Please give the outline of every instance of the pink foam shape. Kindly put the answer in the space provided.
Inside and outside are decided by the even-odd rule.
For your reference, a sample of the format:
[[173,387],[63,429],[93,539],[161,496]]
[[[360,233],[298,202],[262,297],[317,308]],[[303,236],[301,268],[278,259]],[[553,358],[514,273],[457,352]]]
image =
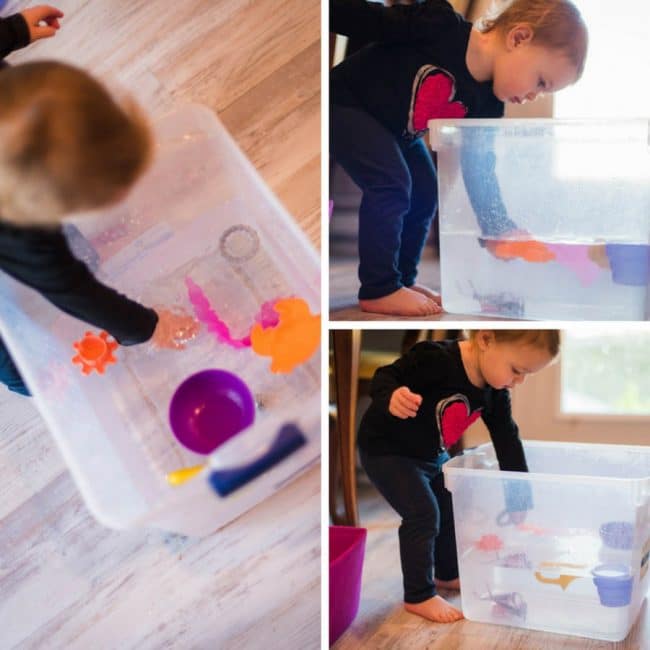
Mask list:
[[580,282],[583,286],[588,286],[593,283],[600,273],[600,269],[596,263],[588,257],[589,246],[578,244],[546,244],[547,248],[555,254],[557,262],[570,269],[577,275]]
[[189,277],[185,277],[185,281],[188,291],[188,297],[194,308],[197,319],[201,322],[206,325],[208,331],[213,332],[219,341],[227,344],[236,349],[251,346],[250,334],[240,339],[235,339],[231,336],[227,325],[213,310],[207,298],[199,286],[194,283]]

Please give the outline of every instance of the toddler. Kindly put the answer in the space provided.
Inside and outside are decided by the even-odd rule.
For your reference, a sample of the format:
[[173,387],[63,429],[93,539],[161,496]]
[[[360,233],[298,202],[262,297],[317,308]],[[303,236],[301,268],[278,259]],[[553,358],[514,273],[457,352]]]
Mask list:
[[[102,85],[82,70],[63,63],[41,61],[0,69],[0,270],[34,289],[63,311],[108,332],[122,345],[131,345],[151,340],[157,347],[180,348],[198,332],[198,325],[192,317],[161,308],[154,309],[143,306],[99,282],[85,265],[72,255],[62,230],[62,219],[70,213],[107,206],[123,198],[150,161],[152,147],[149,127],[134,103],[118,103]],[[12,390],[25,395],[30,394],[4,345],[0,339],[0,380]],[[13,28],[0,34],[31,32],[26,17],[12,16]],[[8,44],[0,44],[2,52],[24,42],[25,34]],[[35,8],[46,12],[47,16],[62,16],[51,8]]]
[[[448,448],[459,440],[466,428],[480,416],[488,428],[501,470],[527,472],[527,465],[517,427],[511,415],[510,389],[523,382],[527,375],[537,372],[549,364],[559,352],[559,333],[555,330],[479,330],[470,332],[468,341],[420,342],[393,364],[378,369],[373,378],[370,391],[372,402],[361,421],[358,440],[362,465],[374,485],[403,520],[398,531],[406,610],[437,622],[451,622],[462,618],[462,613],[437,594],[436,587],[459,589],[458,571],[451,495],[445,488],[441,466],[449,459]],[[506,504],[512,523],[522,523],[526,511],[532,507],[530,493],[520,489],[506,492]]]
[[[331,0],[331,31],[360,38],[371,43],[336,66],[331,73],[330,152],[363,191],[359,214],[359,305],[363,311],[406,316],[423,316],[440,312],[440,297],[429,288],[416,283],[417,267],[437,204],[436,174],[431,155],[421,138],[431,118],[502,118],[505,102],[518,104],[534,100],[539,94],[554,92],[575,82],[583,71],[588,36],[580,14],[570,0],[510,0],[502,11],[493,13],[474,26],[455,12],[447,0],[428,0],[413,5],[387,7],[364,0]],[[477,199],[472,186],[486,179],[464,178],[483,233],[499,233],[516,227],[507,217],[497,191]],[[486,176],[494,176],[493,166],[486,165]]]

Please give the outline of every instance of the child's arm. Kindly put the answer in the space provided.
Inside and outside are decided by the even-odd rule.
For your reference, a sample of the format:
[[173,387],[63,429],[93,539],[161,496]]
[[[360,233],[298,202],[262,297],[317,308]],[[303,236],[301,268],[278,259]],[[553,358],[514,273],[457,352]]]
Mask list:
[[192,338],[198,327],[192,318],[162,309],[157,311],[143,306],[99,282],[82,262],[76,259],[71,253],[61,229],[23,228],[2,224],[2,246],[0,250],[0,267],[13,277],[36,290],[64,312],[107,331],[122,345],[132,345],[150,340],[159,347],[182,348],[182,341]]
[[523,448],[519,435],[518,427],[512,417],[510,395],[507,389],[491,391],[492,402],[485,407],[482,412],[482,417],[487,427],[494,446],[500,469],[506,471],[514,471],[527,472],[528,470]]
[[[528,472],[526,460],[517,425],[512,418],[511,405],[509,391],[505,389],[492,391],[492,403],[487,405],[482,413],[482,417],[489,431],[499,464],[500,469],[504,471]],[[511,480],[504,483],[506,510],[510,515],[510,523],[521,523],[525,517],[524,512],[533,508],[532,492],[529,482],[525,480]]]
[[430,0],[424,4],[417,3],[410,5],[396,5],[388,8],[379,3],[362,0],[330,0],[330,31],[348,36],[358,37],[365,42],[405,42],[434,37],[437,32],[447,26],[450,18],[455,18],[455,12],[447,0]]
[[60,27],[58,19],[63,17],[63,12],[51,6],[43,5],[26,9],[21,13],[0,19],[0,58],[4,58],[13,51],[21,48],[36,40],[53,36]]
[[440,374],[446,366],[440,363],[439,351],[431,342],[419,342],[411,350],[390,365],[379,368],[373,377],[370,388],[370,396],[383,412],[387,412],[396,417],[403,419],[415,416],[422,402],[421,392],[432,382],[440,380]]
[[26,21],[21,14],[16,14],[5,18],[0,19],[0,58],[4,58],[13,51],[24,47],[30,43],[30,38],[29,29]]
[[461,146],[461,166],[464,184],[483,237],[495,238],[507,232],[517,231],[518,227],[508,216],[506,208],[503,202],[495,170],[496,164],[496,158],[493,148],[493,139],[487,131],[488,137],[480,142],[473,142],[473,138],[468,135],[464,136]]

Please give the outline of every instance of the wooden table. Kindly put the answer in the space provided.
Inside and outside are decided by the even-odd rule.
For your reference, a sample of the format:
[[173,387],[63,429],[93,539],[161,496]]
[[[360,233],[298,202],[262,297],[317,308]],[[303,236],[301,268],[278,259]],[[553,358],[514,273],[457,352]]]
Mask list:
[[[101,526],[88,513],[56,447],[31,401],[0,389],[0,648],[47,648],[318,648],[320,644],[320,471],[317,467],[225,528],[204,539],[190,539],[154,531],[115,532]],[[213,109],[315,245],[320,244],[320,3],[316,0],[257,0],[222,0],[179,2],[160,0],[63,0],[55,3],[65,14],[59,34],[11,55],[10,63],[52,57],[84,66],[102,78],[117,82],[135,95],[150,114],[159,115],[184,102],[200,102]],[[13,2],[10,7],[30,5]]]

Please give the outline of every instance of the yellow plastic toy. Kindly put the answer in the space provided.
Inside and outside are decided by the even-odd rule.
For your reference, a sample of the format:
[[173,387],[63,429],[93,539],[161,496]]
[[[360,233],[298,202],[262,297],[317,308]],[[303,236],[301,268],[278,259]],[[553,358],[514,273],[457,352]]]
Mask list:
[[179,469],[171,472],[166,475],[166,479],[169,484],[175,486],[180,485],[191,479],[203,470],[206,466],[205,464],[197,465]]

